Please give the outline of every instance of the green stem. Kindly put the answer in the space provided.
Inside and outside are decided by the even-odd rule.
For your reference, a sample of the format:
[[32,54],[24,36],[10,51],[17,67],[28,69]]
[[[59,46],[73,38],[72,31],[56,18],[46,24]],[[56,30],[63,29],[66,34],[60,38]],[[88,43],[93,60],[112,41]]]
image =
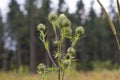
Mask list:
[[53,24],[53,28],[55,35],[55,39],[58,41],[59,40],[58,37],[56,30],[56,28]]
[[71,47],[74,47],[77,42],[80,38],[79,36],[80,36],[78,33],[77,36],[76,34],[72,43]]
[[42,36],[43,40],[42,38],[42,41],[45,47],[47,52],[50,59],[56,68],[57,66],[51,55],[50,50],[46,48],[45,36]]
[[57,66],[51,55],[49,50],[47,50],[48,55],[50,59],[54,65],[56,68]]

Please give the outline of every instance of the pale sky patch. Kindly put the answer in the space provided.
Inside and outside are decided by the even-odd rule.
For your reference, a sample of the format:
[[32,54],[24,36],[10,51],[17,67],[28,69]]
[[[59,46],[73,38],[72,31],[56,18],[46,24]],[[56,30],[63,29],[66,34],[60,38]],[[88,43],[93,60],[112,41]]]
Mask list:
[[[10,0],[0,0],[0,9],[3,16],[3,20],[5,21],[6,15],[9,10],[8,5],[10,2]],[[65,0],[66,3],[66,7],[69,7],[69,12],[72,13],[76,11],[76,4],[78,3],[75,3],[79,0]],[[91,0],[83,0],[83,3],[84,1],[86,11],[89,11],[91,4],[90,6]],[[58,0],[52,0],[52,4],[51,6],[55,11],[58,7],[57,8],[58,3]],[[95,4],[94,5],[94,9],[95,9],[98,14],[100,10],[100,7],[97,2],[98,1],[94,0]],[[20,9],[23,10],[24,10],[24,4],[25,0],[17,0],[18,4],[20,4]],[[109,5],[109,1],[111,0],[100,0],[105,7],[106,8],[108,9]],[[115,1],[117,0],[113,0],[116,6],[116,2]]]

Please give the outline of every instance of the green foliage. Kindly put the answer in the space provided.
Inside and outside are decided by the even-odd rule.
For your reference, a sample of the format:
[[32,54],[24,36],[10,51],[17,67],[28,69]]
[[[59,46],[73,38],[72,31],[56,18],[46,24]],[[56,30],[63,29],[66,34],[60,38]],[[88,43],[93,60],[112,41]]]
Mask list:
[[[5,59],[7,64],[4,63],[5,66],[10,65],[12,65],[8,62],[11,61],[9,62],[13,63],[12,66],[18,66],[18,70],[21,65],[22,67],[22,60],[25,60],[25,58],[22,58],[22,56],[27,50],[24,48],[22,48],[27,46],[26,42],[27,44],[27,38],[24,37],[28,36],[28,28],[24,26],[26,26],[25,19],[26,21],[24,14],[23,16],[23,12],[20,10],[19,5],[16,0],[10,0],[9,9],[9,11],[7,15],[7,23],[6,21],[7,26],[5,26],[5,31],[6,31],[8,35],[7,38],[9,37],[11,38],[11,42],[9,43],[13,43],[15,40],[16,44],[16,51],[14,50],[15,51],[11,51],[12,53],[14,52],[17,54],[13,54],[10,59],[10,60],[7,61],[7,59],[8,57],[11,57],[6,55],[10,55],[11,55],[9,51],[8,53],[9,54],[5,53],[5,54],[3,55],[7,57],[7,58],[5,58],[4,57],[4,61]],[[10,44],[13,45],[15,44]],[[9,47],[11,47],[10,45]]]
[[[84,33],[85,32],[83,27],[81,26],[76,28],[75,33],[76,31],[75,35],[72,36],[71,22],[64,14],[60,14],[57,19],[57,15],[53,13],[50,13],[48,17],[50,22],[52,23],[50,24],[52,24],[55,36],[55,38],[53,40],[54,45],[57,47],[54,51],[54,58],[52,57],[53,53],[50,52],[50,49],[48,40],[46,39],[47,33],[46,35],[45,29],[46,29],[44,24],[39,24],[37,27],[37,28],[40,33],[40,38],[44,45],[49,57],[53,64],[53,66],[54,67],[50,68],[45,69],[45,68],[44,64],[42,64],[38,65],[38,72],[43,76],[47,75],[45,73],[46,70],[48,71],[49,70],[53,70],[58,71],[58,80],[62,80],[64,79],[64,75],[66,71],[70,69],[71,65],[71,64],[74,59],[73,55],[74,55],[76,50],[75,50],[74,46],[75,48],[76,43],[79,39]],[[64,52],[64,49],[62,47],[64,46],[63,42],[64,44],[64,40],[67,38],[69,38],[70,39],[72,44],[71,45],[67,50],[67,51]],[[56,31],[57,29],[59,30],[61,35],[59,37]],[[45,80],[44,76],[42,79]]]
[[117,69],[117,65],[112,63],[110,60],[104,61],[105,62],[100,61],[96,60],[98,61],[94,61],[91,63],[93,67],[93,69],[98,71],[103,70],[112,70]]

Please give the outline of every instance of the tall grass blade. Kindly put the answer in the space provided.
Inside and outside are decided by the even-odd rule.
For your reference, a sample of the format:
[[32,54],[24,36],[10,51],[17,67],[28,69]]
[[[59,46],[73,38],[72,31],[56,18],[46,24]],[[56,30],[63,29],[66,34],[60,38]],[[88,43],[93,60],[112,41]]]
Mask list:
[[107,12],[99,0],[97,0],[97,1],[101,7],[105,14],[108,22],[109,22],[111,29],[114,35],[118,45],[119,51],[120,49],[120,43],[118,39],[116,30],[114,25],[109,16]]
[[120,24],[120,7],[119,0],[116,0],[117,4],[118,14],[119,22]]

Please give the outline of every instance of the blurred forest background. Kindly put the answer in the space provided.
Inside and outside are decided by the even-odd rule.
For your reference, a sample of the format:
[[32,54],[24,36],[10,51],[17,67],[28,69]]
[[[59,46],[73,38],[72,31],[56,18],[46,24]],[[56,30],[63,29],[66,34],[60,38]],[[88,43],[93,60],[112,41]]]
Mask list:
[[[48,66],[52,65],[51,64],[51,63],[42,43],[39,39],[39,33],[36,29],[38,24],[42,22],[42,23],[46,24],[49,33],[47,37],[50,41],[52,41],[52,37],[54,37],[53,32],[51,28],[51,26],[47,18],[48,14],[53,11],[53,10],[50,5],[51,5],[51,0],[26,0],[25,2],[24,9],[25,7],[25,12],[21,11],[19,5],[16,0],[11,0],[10,4],[9,5],[9,11],[7,15],[7,19],[5,23],[4,24],[2,20],[2,16],[0,13],[0,70],[15,70],[17,71],[22,67],[24,71],[27,70],[31,72],[35,72],[36,68],[39,63],[44,63]],[[59,0],[58,8],[55,12],[58,14],[63,13],[71,20],[73,29],[80,25],[84,26],[85,30],[85,34],[83,38],[81,38],[76,47],[77,51],[75,56],[77,59],[77,61],[75,65],[77,70],[92,70],[97,67],[106,67],[110,69],[114,68],[118,68],[120,64],[120,52],[118,49],[117,44],[112,33],[108,23],[102,10],[103,9],[101,9],[99,14],[97,14],[93,7],[94,3],[94,0],[91,1],[91,6],[88,13],[86,13],[85,8],[85,4],[84,6],[83,0],[78,0],[77,4],[77,8],[76,12],[72,13],[69,13],[69,9],[67,7],[65,10],[64,6],[66,5],[64,0]],[[109,10],[109,14],[110,14],[113,21],[116,26],[116,28],[118,31],[118,35],[120,35],[120,27],[118,23],[117,13],[115,9],[113,4],[113,0],[110,0]],[[50,47],[51,51],[55,49],[54,48],[51,43]],[[66,41],[66,48],[69,44],[69,41]],[[5,47],[5,44],[9,44],[8,48]],[[40,5],[36,5],[38,4],[38,1]]]

